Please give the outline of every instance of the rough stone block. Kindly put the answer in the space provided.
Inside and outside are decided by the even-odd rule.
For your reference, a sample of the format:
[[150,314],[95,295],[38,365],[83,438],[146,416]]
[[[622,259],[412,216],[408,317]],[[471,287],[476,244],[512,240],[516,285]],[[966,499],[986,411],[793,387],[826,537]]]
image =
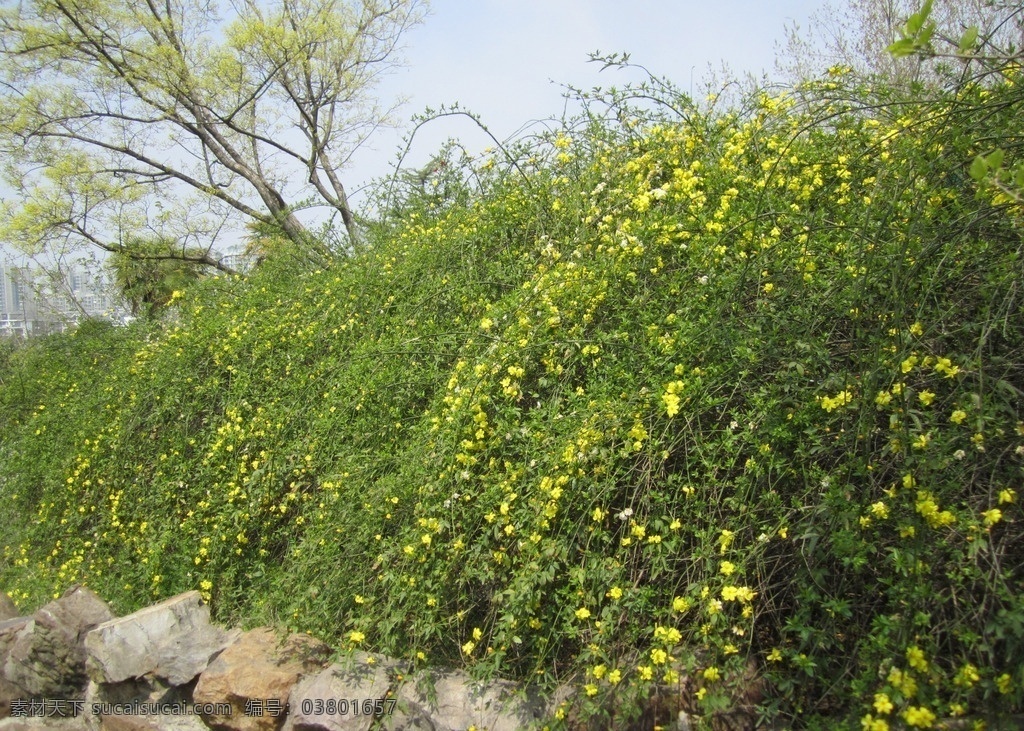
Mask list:
[[210,624],[209,607],[203,604],[199,591],[190,591],[121,618],[105,622],[88,634],[85,644],[88,655],[88,671],[91,679],[100,683],[117,683],[136,678],[161,678],[174,686],[188,683],[205,670],[211,659],[239,636],[238,630],[231,632]]
[[519,692],[519,686],[511,681],[493,681],[484,685],[472,680],[467,674],[460,671],[446,672],[424,671],[399,688],[396,699],[407,711],[426,714],[431,718],[436,731],[461,731],[473,725],[493,731],[517,731],[529,727],[547,714],[547,705],[541,699]]
[[48,698],[81,698],[86,684],[84,639],[90,630],[113,617],[107,605],[90,590],[77,586],[71,588],[58,599],[40,608],[16,634],[9,646],[3,666],[3,677],[24,691],[25,697]]
[[[326,645],[307,635],[290,635],[282,642],[270,628],[259,628],[244,633],[239,640],[223,651],[200,676],[194,692],[194,700],[198,703],[226,702],[232,705],[231,715],[205,715],[204,720],[211,728],[229,731],[275,731],[281,728],[286,719],[284,711],[293,688],[302,676],[321,671],[326,665],[332,650]],[[254,714],[254,703],[262,707],[263,715]],[[274,715],[277,707],[283,712]]]
[[0,622],[18,617],[21,615],[13,601],[6,593],[0,592]]

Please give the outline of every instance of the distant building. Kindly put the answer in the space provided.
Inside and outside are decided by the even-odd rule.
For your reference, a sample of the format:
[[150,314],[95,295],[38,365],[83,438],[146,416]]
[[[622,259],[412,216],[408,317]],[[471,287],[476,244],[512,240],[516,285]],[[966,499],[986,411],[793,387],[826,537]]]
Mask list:
[[79,268],[73,268],[67,273],[60,292],[42,296],[29,283],[34,275],[31,270],[0,263],[0,337],[26,337],[62,331],[87,316],[121,322],[125,313],[111,284],[103,275],[95,276]]
[[26,283],[23,270],[12,266],[0,265],[0,336],[21,337],[52,332],[51,323],[40,316],[38,304],[32,290]]
[[[256,257],[249,253],[231,253],[219,258],[219,261],[224,265],[241,274],[247,274],[251,272],[256,263]],[[217,252],[213,252],[214,258],[218,256]]]

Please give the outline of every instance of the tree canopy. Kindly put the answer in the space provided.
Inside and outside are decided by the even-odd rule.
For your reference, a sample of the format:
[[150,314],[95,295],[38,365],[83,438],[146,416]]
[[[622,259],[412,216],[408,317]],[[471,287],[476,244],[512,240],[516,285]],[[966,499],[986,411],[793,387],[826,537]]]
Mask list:
[[54,245],[92,245],[110,251],[122,251],[129,236],[163,236],[206,250],[206,264],[218,266],[210,251],[219,234],[240,221],[275,227],[307,255],[321,258],[329,254],[324,244],[308,234],[295,212],[300,208],[322,206],[342,221],[352,246],[359,235],[341,173],[351,154],[389,115],[369,94],[380,75],[394,66],[401,35],[422,18],[422,0],[276,0],[232,0],[225,8],[207,0],[33,0],[5,2],[0,3],[0,149],[6,186],[0,238],[30,252]]

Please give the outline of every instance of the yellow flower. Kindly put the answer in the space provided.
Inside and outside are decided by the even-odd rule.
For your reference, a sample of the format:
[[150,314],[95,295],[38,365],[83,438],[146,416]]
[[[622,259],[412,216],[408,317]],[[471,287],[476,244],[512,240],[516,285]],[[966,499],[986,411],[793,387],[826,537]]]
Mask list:
[[680,613],[686,612],[690,608],[691,604],[687,598],[678,596],[673,599],[673,610]]
[[954,410],[950,416],[950,421],[955,424],[961,424],[967,417],[967,413],[962,410],[958,409]]
[[918,362],[918,357],[913,355],[901,362],[901,372],[906,373],[910,372]]
[[591,616],[590,611],[586,607],[582,607],[575,612],[576,617],[581,620],[585,620]]
[[349,636],[349,641],[354,644],[360,643],[364,641],[365,637],[364,633],[357,631],[352,631]]
[[1007,672],[997,677],[995,682],[998,690],[1002,694],[1009,694],[1012,690],[1012,678]]
[[703,671],[703,675],[704,679],[710,682],[714,682],[720,678],[720,672],[716,667],[712,666],[707,668]]
[[607,669],[604,664],[599,664],[592,669],[592,675],[597,679],[603,678],[606,673]]
[[862,729],[865,731],[889,731],[889,726],[887,721],[883,719],[876,719],[869,714],[864,716],[861,720]]
[[472,632],[473,638],[476,642],[483,638],[482,637],[483,634],[481,628],[474,628]]
[[590,697],[595,696],[598,692],[598,687],[593,684],[588,684],[584,688],[587,696]]
[[976,667],[969,663],[961,667],[953,681],[955,685],[967,688],[971,687],[980,680],[980,676]]
[[906,697],[912,697],[916,695],[917,691],[917,683],[909,672],[905,672],[897,668],[891,668],[887,677],[888,682]]
[[845,390],[832,397],[822,397],[820,401],[822,408],[828,412],[831,412],[836,409],[851,403],[854,397],[851,391]]
[[1001,510],[994,508],[982,513],[984,524],[989,527],[994,525],[999,522],[1002,518]]
[[923,707],[916,707],[912,706],[905,710],[902,715],[908,725],[920,728],[930,728],[936,719],[935,714],[928,709]]
[[910,333],[915,336],[920,336],[923,332],[923,328],[921,322],[914,322],[909,328]]
[[931,404],[935,398],[935,394],[928,390],[924,390],[926,391],[921,391],[918,395],[919,400],[923,405],[927,406]]
[[870,506],[871,513],[877,517],[883,519],[888,517],[888,506],[883,502],[879,501],[874,503]]
[[617,669],[611,671],[608,675],[608,682],[613,685],[618,683],[621,679],[621,671]]
[[652,661],[655,665],[659,665],[667,663],[667,655],[666,651],[660,648],[653,648],[650,653]]
[[616,586],[611,588],[607,593],[606,596],[614,600],[620,599],[623,593],[621,588]]
[[468,640],[461,648],[462,652],[467,656],[471,654],[476,646],[474,642]]
[[1011,489],[1004,489],[999,492],[998,500],[999,504],[1008,504],[1014,502],[1015,498],[1015,491]]
[[735,571],[735,565],[731,562],[727,561],[723,561],[720,567],[720,573],[726,576],[731,576]]
[[767,655],[767,660],[771,662],[778,662],[782,661],[783,657],[781,651],[777,648],[773,648],[771,652]]
[[928,666],[924,652],[918,646],[912,646],[906,650],[906,656],[909,666],[921,672],[927,672]]
[[649,666],[638,666],[637,670],[641,679],[644,680],[651,680],[653,676],[653,668]]

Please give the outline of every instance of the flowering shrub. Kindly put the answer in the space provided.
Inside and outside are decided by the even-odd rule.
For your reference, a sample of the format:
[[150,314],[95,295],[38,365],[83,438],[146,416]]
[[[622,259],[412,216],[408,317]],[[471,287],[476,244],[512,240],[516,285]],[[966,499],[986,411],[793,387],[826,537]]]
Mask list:
[[123,612],[185,589],[199,588],[223,620],[271,621],[426,664],[447,664],[554,685],[569,678],[583,690],[550,721],[564,726],[584,717],[621,727],[663,685],[679,689],[690,711],[708,718],[741,702],[754,672],[765,691],[757,712],[766,718],[864,728],[933,727],[939,718],[1020,712],[1024,703],[1024,568],[1019,492],[1024,451],[1020,205],[981,197],[964,167],[980,151],[972,139],[1018,135],[1016,70],[997,85],[961,88],[951,99],[895,105],[836,75],[786,96],[759,95],[742,112],[701,112],[666,86],[654,111],[627,106],[627,96],[604,98],[620,112],[603,118],[590,98],[589,115],[523,151],[513,172],[491,158],[480,164],[464,206],[409,199],[372,227],[368,249],[321,271],[295,271],[271,257],[248,281],[222,278],[197,285],[164,323],[60,336],[11,355],[0,393],[2,495],[13,517],[1,529],[0,586],[29,606],[73,582],[88,583]]

